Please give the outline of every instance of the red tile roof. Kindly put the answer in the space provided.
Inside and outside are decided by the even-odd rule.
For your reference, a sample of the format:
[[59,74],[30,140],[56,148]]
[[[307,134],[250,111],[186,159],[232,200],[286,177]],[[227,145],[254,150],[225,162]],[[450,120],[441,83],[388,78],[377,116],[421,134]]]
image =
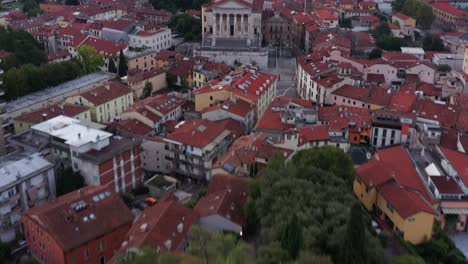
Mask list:
[[326,20],[336,20],[338,19],[335,14],[326,9],[319,9],[314,11],[317,15],[320,18]]
[[120,52],[128,47],[127,44],[122,43],[118,43],[111,41],[97,38],[93,37],[88,37],[85,41],[80,44],[81,45],[87,45],[92,47],[96,49],[97,52],[101,54],[106,58],[111,58],[116,59]]
[[389,109],[402,112],[408,112],[412,110],[413,109],[413,105],[415,102],[417,98],[415,94],[414,93],[398,92],[392,95],[388,108]]
[[157,95],[149,97],[146,98],[136,103],[136,105],[146,105],[152,108],[157,111],[163,115],[165,115],[178,108],[185,104],[187,100],[185,98],[164,94],[157,94]]
[[135,135],[144,136],[149,134],[153,132],[153,128],[137,120],[129,119],[127,120],[120,120],[116,122],[110,124],[110,126],[116,127],[117,129],[128,132]]
[[136,83],[144,81],[156,76],[163,74],[164,74],[165,71],[162,69],[154,69],[146,71],[136,69],[132,69],[128,71],[128,82],[132,83]]
[[205,8],[212,8],[223,4],[232,1],[237,2],[242,5],[251,8],[253,8],[253,5],[248,2],[247,2],[243,0],[223,0],[219,1],[210,3],[204,5]]
[[[220,167],[232,174],[235,174],[234,169],[242,165],[251,165],[256,163],[256,158],[270,159],[275,154],[279,153],[285,158],[289,157],[292,153],[292,150],[283,149],[275,146],[267,140],[268,138],[264,133],[255,133],[250,135],[239,137],[222,157],[218,161],[213,167]],[[250,176],[241,174],[240,176]],[[230,167],[226,168],[226,164]],[[231,166],[233,170],[230,170]]]
[[293,128],[287,131],[286,133],[291,134],[299,134],[299,140],[298,145],[301,146],[310,142],[322,141],[326,141],[330,140],[330,136],[328,132],[328,129],[326,125],[309,125],[311,126],[306,126],[298,128]]
[[377,159],[383,162],[388,169],[392,174],[398,183],[402,185],[412,189],[418,191],[424,198],[432,203],[434,201],[431,195],[425,185],[420,178],[418,173],[409,156],[405,149],[401,146],[388,147],[390,148],[379,149],[376,153]]
[[[81,189],[51,200],[46,203],[35,207],[25,212],[23,217],[27,217],[42,227],[58,244],[64,251],[68,251],[115,231],[116,229],[131,225],[134,216],[122,200],[119,195],[113,193],[105,186],[89,186]],[[86,207],[78,211],[72,207],[79,201],[83,201]]]
[[429,203],[421,196],[417,193],[395,182],[391,182],[378,187],[377,188],[379,193],[396,211],[401,217],[405,219],[419,212],[424,212],[435,215],[436,213]]
[[439,192],[439,193],[444,194],[463,194],[463,192],[456,182],[452,177],[446,176],[430,176],[430,180],[432,181]]
[[371,187],[378,186],[393,179],[393,175],[391,170],[389,170],[388,166],[382,162],[377,160],[372,160],[356,168],[356,171],[360,178],[367,186]]
[[452,15],[464,18],[466,18],[467,15],[468,17],[468,12],[466,12],[453,6],[448,3],[444,2],[437,2],[431,4],[433,8],[437,9],[443,12],[449,13]]
[[424,118],[432,120],[438,121],[444,125],[449,126],[453,126],[457,125],[457,117],[458,117],[456,109],[444,104],[433,102],[435,101],[423,99],[418,99],[420,100],[415,101],[413,105],[413,112],[415,112],[418,117]]
[[79,94],[87,100],[92,103],[96,106],[100,105],[115,99],[122,96],[132,93],[132,91],[129,87],[122,83],[118,81],[110,81],[103,85],[86,92]]
[[442,147],[440,147],[440,149],[460,177],[466,186],[467,184],[468,186],[468,156],[465,154],[449,149]]
[[247,198],[248,182],[248,178],[222,175],[213,175],[206,195],[200,199],[195,208],[195,211],[202,217],[213,215],[219,215],[228,219],[242,226],[243,226],[245,221],[244,217],[243,208]]
[[168,139],[192,146],[202,148],[209,144],[224,131],[227,131],[226,127],[221,123],[214,122],[207,120],[195,119],[183,121],[176,126],[174,132],[170,133],[166,136]]
[[370,128],[372,123],[371,112],[368,108],[363,108],[344,106],[340,106],[336,105],[334,106],[323,106],[318,108],[318,120],[322,121],[322,122],[326,121],[330,130],[339,130],[348,129],[350,122],[354,123],[355,127],[360,128]]
[[159,248],[162,250],[167,250],[174,251],[178,249],[184,241],[192,225],[196,222],[198,215],[191,209],[171,199],[166,199],[146,209],[138,219],[132,226],[128,233],[127,245],[126,245],[125,249],[136,247],[140,248],[143,247]]
[[406,20],[412,18],[402,13],[398,12],[399,13],[394,13],[392,16],[396,17],[402,20]]
[[382,53],[382,59],[385,61],[392,61],[390,62],[399,61],[409,61],[414,62],[418,60],[418,59],[415,55],[411,54],[394,51],[387,51]]
[[75,104],[61,103],[62,104],[57,104],[31,111],[31,112],[24,113],[14,119],[16,120],[36,124],[43,122],[43,121],[51,119],[60,115],[63,115],[69,117],[73,117],[86,111],[90,111],[88,107]]
[[48,61],[54,61],[60,59],[66,59],[67,57],[71,58],[71,54],[67,51],[66,50],[64,51],[60,51],[53,53],[49,53],[48,56]]
[[247,116],[251,111],[255,109],[254,106],[242,100],[231,100],[223,103],[217,104],[216,104],[203,110],[203,113],[206,113],[219,110],[221,111],[225,111],[231,113],[240,117],[247,117]]
[[306,100],[288,97],[282,96],[278,97],[275,97],[272,103],[268,107],[261,118],[258,122],[256,128],[262,130],[285,131],[295,126],[289,124],[281,122],[281,111],[275,109],[283,110],[286,106],[286,105],[290,103],[297,104],[307,109],[312,109],[313,105],[310,100]]

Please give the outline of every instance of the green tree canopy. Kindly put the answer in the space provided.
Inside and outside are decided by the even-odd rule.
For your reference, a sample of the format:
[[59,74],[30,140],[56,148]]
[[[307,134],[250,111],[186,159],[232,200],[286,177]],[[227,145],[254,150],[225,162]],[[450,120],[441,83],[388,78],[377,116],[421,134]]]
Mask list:
[[146,98],[150,96],[151,96],[153,89],[152,83],[151,82],[147,82],[144,87],[143,91],[142,98]]
[[382,50],[378,48],[374,48],[369,54],[369,59],[380,59],[382,55]]
[[42,13],[42,11],[39,6],[39,3],[35,0],[25,0],[23,3],[23,12],[24,12],[32,16],[35,16],[41,13]]
[[108,72],[115,73],[117,73],[117,70],[116,65],[113,59],[110,58],[109,61],[108,68]]
[[80,63],[75,60],[66,61],[58,63],[44,64],[37,66],[30,64],[23,65],[18,68],[10,68],[4,75],[3,82],[3,87],[5,90],[5,99],[12,100],[21,97],[30,93],[42,90],[46,88],[55,86],[67,81],[77,78],[81,72]]
[[182,264],[183,262],[177,257],[169,253],[158,253],[155,249],[148,247],[144,247],[132,252],[130,252],[127,256],[123,257],[121,256],[117,258],[117,264]]
[[104,65],[104,57],[101,55],[97,53],[96,49],[90,46],[86,45],[81,45],[81,46],[77,48],[78,57],[80,62],[81,62],[83,71],[86,75],[87,74],[100,70],[98,69]]
[[402,255],[404,256],[395,257],[392,261],[391,263],[394,264],[425,264],[424,260],[421,258],[417,256],[407,255]]
[[254,263],[254,259],[252,253],[252,249],[245,242],[238,240],[233,234],[213,233],[198,226],[192,226],[190,233],[190,242],[187,251],[188,253],[201,259],[204,263],[225,264],[246,263],[244,264]]
[[331,173],[339,178],[343,179],[346,182],[351,186],[351,184],[355,178],[355,172],[353,163],[349,156],[343,152],[340,148],[329,146],[325,147],[315,148],[304,150],[297,153],[293,158],[293,163],[298,166],[301,167],[313,166]]
[[84,179],[80,174],[79,172],[74,172],[71,167],[63,167],[63,166],[58,169],[57,173],[56,182],[56,190],[57,196],[60,196],[81,188],[84,186]]
[[[8,59],[8,67],[2,69],[7,70],[12,67],[20,66],[21,65],[31,63],[29,64],[39,65],[43,63],[47,62],[47,55],[41,47],[39,43],[35,40],[31,34],[23,30],[16,30],[9,28],[7,29],[0,27],[0,49],[13,53],[12,57]],[[6,62],[2,62],[2,67]]]
[[347,226],[345,236],[342,243],[341,250],[341,263],[348,264],[355,264],[368,263],[367,257],[366,246],[366,232],[362,215],[362,210],[360,202],[356,202],[351,209],[350,216]]
[[124,55],[122,49],[119,54],[119,65],[118,72],[120,77],[126,76],[127,74],[128,66],[126,58]]
[[442,40],[439,36],[435,36],[431,34],[426,34],[423,39],[422,46],[422,48],[426,51],[444,51],[446,50]]
[[[254,200],[260,229],[260,246],[257,261],[259,263],[285,263],[293,259],[288,250],[282,246],[283,242],[284,227],[288,225],[291,220],[288,216],[296,215],[298,224],[301,228],[303,240],[302,252],[298,255],[309,253],[315,255],[332,256],[334,263],[339,263],[339,255],[346,232],[350,209],[356,200],[350,187],[354,176],[354,169],[351,163],[343,152],[337,148],[335,152],[333,147],[306,150],[295,155],[292,162],[286,162],[279,156],[273,157],[263,171],[263,175],[254,179],[259,185],[259,191],[254,189],[255,195],[250,189],[248,198]],[[383,256],[383,250],[377,238],[366,229],[365,231],[367,263],[381,263]],[[349,168],[350,172],[342,168]],[[336,171],[337,175],[331,172]]]
[[184,36],[184,40],[188,41],[192,41],[201,39],[201,20],[193,17],[187,14],[181,14],[172,18],[170,24],[171,29],[183,35]]
[[286,250],[289,254],[292,259],[296,259],[298,256],[301,249],[303,245],[302,228],[297,218],[296,214],[294,214],[290,221],[286,225],[283,229],[280,240],[281,240],[281,244],[282,248]]

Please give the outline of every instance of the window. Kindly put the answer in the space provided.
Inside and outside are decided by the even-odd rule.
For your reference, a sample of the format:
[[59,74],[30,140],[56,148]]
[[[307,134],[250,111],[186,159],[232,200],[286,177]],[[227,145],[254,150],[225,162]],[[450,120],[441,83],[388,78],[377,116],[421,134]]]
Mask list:
[[100,240],[97,246],[97,251],[100,252],[104,251],[105,249],[105,240],[101,239],[103,240]]
[[105,258],[106,257],[102,256],[100,258],[100,264],[105,264]]
[[89,250],[87,247],[84,252],[84,258],[87,259],[89,258]]

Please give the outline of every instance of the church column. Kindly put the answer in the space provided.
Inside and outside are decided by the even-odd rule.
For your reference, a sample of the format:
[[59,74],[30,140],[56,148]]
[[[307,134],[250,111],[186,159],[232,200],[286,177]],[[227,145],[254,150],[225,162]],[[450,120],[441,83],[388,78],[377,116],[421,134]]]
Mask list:
[[234,36],[238,37],[237,36],[238,32],[237,17],[237,14],[234,14]]
[[241,33],[242,38],[244,34],[244,16],[242,13],[241,18],[241,31],[240,29]]
[[223,14],[221,14],[223,13],[219,14],[219,35],[222,36],[223,32]]
[[213,30],[213,35],[216,36],[216,32],[217,20],[217,14],[214,14]]

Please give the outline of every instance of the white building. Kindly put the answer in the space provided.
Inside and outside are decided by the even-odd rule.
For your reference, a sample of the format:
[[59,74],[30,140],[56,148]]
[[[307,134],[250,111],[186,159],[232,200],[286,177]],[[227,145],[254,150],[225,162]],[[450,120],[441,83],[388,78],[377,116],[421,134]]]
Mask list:
[[202,6],[202,42],[200,47],[194,50],[194,54],[209,57],[218,62],[223,62],[231,65],[235,62],[239,62],[243,64],[255,64],[262,68],[266,68],[268,63],[268,50],[261,48],[262,38],[261,29],[262,21],[262,6],[258,11],[253,4],[253,0],[216,0],[213,2]]
[[158,51],[162,49],[167,49],[171,47],[172,43],[172,38],[171,29],[167,28],[163,28],[153,32],[150,31],[138,30],[135,33],[131,33],[127,36],[129,37],[128,41],[128,45],[133,48],[148,48],[153,49]]
[[19,221],[20,221],[22,212],[47,201],[49,195],[55,195],[55,184],[54,165],[42,157],[39,153],[31,154],[20,153],[11,155],[0,159],[0,241],[5,242],[13,241],[20,229]]
[[424,59],[424,55],[425,53],[424,49],[417,47],[401,47],[401,52],[403,53],[415,55],[418,59],[422,60]]
[[446,65],[450,66],[452,70],[461,71],[463,67],[464,54],[455,54],[435,53],[433,57],[433,63],[439,66],[442,65]]

